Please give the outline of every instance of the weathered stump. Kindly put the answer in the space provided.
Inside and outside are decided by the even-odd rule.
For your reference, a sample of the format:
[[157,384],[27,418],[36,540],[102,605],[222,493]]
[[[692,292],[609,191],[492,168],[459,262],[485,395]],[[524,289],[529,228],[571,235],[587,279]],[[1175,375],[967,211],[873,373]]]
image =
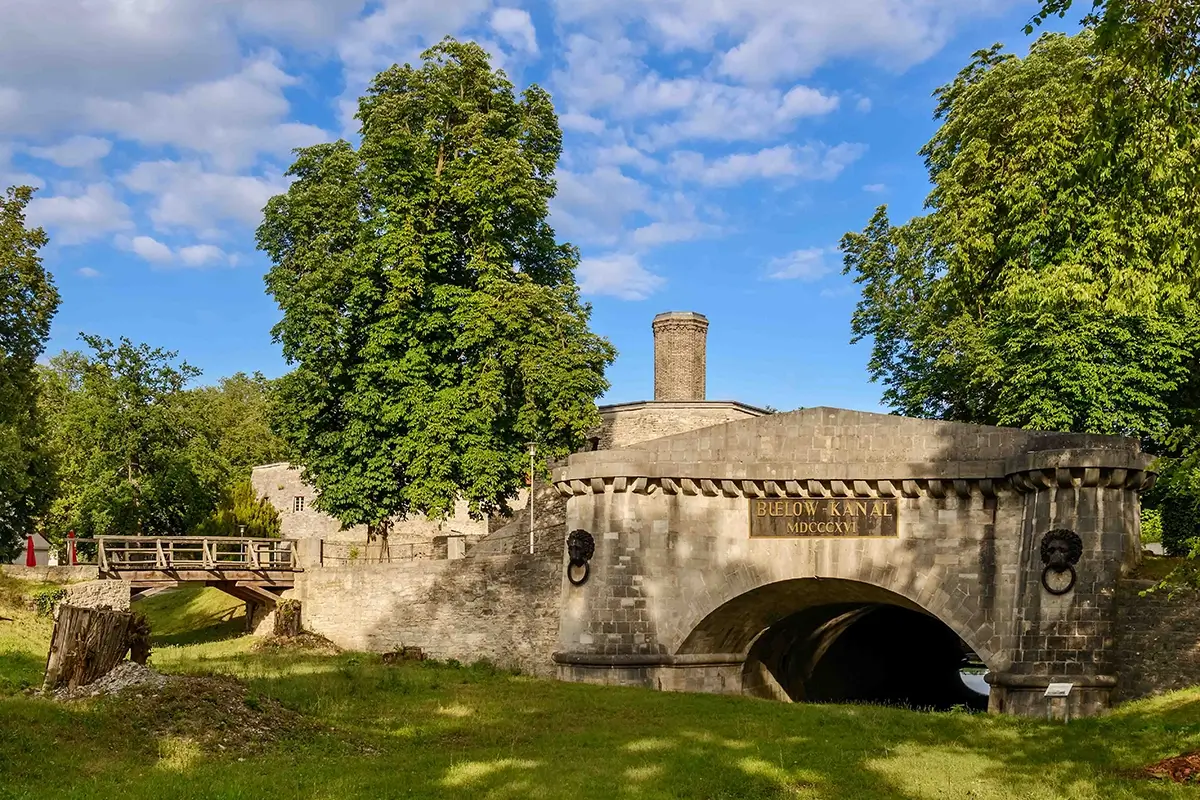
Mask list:
[[88,684],[108,673],[124,658],[130,647],[129,633],[133,617],[130,612],[83,608],[60,604],[49,652],[43,690],[49,692],[66,685],[70,690]]
[[299,600],[283,600],[278,603],[275,610],[274,635],[282,637],[294,637],[300,635],[302,631],[301,622],[301,604]]

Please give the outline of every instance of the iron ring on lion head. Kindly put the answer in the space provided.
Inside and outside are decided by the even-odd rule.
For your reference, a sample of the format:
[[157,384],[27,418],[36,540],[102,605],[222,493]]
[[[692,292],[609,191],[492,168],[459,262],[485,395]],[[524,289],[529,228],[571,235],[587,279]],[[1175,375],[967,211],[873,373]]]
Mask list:
[[[584,530],[578,529],[571,532],[567,539],[567,549],[569,561],[567,569],[567,578],[572,585],[579,586],[586,582],[590,573],[589,561],[594,554],[595,548],[595,542],[591,534]],[[573,571],[580,568],[583,570],[582,575],[577,579]]]
[[[1063,595],[1072,590],[1077,581],[1077,574],[1074,565],[1079,562],[1083,550],[1081,538],[1075,532],[1065,529],[1053,529],[1044,534],[1041,544],[1041,558],[1044,564],[1041,581],[1043,588],[1052,595]],[[1060,576],[1065,573],[1069,573],[1069,579],[1064,585],[1058,581],[1051,583],[1051,575]]]

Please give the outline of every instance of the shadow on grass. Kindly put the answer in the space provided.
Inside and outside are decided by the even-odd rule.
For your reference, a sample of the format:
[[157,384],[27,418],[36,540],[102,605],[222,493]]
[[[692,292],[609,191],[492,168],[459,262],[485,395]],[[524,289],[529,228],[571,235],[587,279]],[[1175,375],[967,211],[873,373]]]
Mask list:
[[[42,752],[39,771],[66,797],[111,796],[135,798],[279,794],[302,797],[407,797],[584,798],[818,798],[825,800],[956,798],[1147,798],[1194,797],[1192,789],[1130,777],[1140,766],[1200,745],[1200,692],[1186,692],[1126,707],[1108,717],[1063,724],[961,713],[926,714],[868,706],[806,706],[710,695],[688,695],[541,681],[481,666],[459,668],[420,662],[387,667],[371,656],[345,654],[331,657],[287,653],[232,656],[195,662],[197,669],[244,675],[255,690],[321,723],[320,729],[254,758],[168,757],[171,744],[102,734],[113,746],[110,762],[86,771],[51,746]],[[86,705],[49,710],[36,735],[51,741],[83,714],[85,730],[98,716],[114,718],[115,732],[123,731],[119,705],[101,709]],[[16,796],[51,796],[48,783],[37,790],[18,775],[0,775],[0,784],[16,788]],[[0,715],[10,706],[44,701],[0,700]]]
[[32,654],[18,651],[2,651],[0,655],[0,697],[19,693],[30,687],[40,686],[44,677],[45,659],[36,657]]
[[243,614],[232,613],[232,617],[218,623],[179,632],[159,635],[151,634],[151,647],[169,647],[209,643],[230,640],[244,635],[246,623]]

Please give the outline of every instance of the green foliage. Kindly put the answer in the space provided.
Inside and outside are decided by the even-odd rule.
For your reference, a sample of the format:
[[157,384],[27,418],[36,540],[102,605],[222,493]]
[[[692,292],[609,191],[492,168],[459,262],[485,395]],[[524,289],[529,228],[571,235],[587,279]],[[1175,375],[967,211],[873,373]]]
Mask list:
[[163,535],[189,532],[212,512],[225,477],[214,456],[214,443],[192,413],[185,396],[185,385],[200,372],[185,362],[176,363],[176,354],[123,340],[117,345],[103,338],[83,335],[93,354],[65,353],[52,359],[44,373],[45,405],[58,460],[61,488],[46,520],[47,534],[57,542],[72,528],[81,536],[149,534]]
[[978,53],[954,81],[938,90],[940,130],[922,150],[933,185],[926,215],[894,227],[882,206],[866,228],[843,238],[846,272],[854,274],[864,293],[853,318],[855,340],[872,339],[871,376],[885,384],[884,401],[903,414],[1027,428],[1135,435],[1157,443],[1195,416],[1193,373],[1199,339],[1195,259],[1180,243],[1190,240],[1195,192],[1174,192],[1162,164],[1191,168],[1194,144],[1178,142],[1165,115],[1145,114],[1120,144],[1100,147],[1093,135],[1101,108],[1090,86],[1129,75],[1124,65],[1097,56],[1091,32],[1075,36],[1043,35],[1023,60],[1001,53],[998,46]]
[[24,211],[34,191],[31,187],[12,187],[0,199],[0,563],[9,561],[17,552],[25,536],[33,530],[33,521],[48,507],[53,491],[53,464],[44,444],[43,422],[38,407],[37,358],[42,354],[60,297],[38,254],[49,241],[42,228],[27,229]]
[[1159,543],[1163,541],[1162,513],[1160,509],[1143,506],[1141,510],[1141,540],[1143,544],[1152,543]]
[[195,535],[212,536],[228,536],[262,538],[280,536],[281,521],[278,511],[266,498],[259,498],[249,480],[243,480],[223,491],[221,500],[213,515],[198,526],[195,531]]
[[66,597],[66,589],[60,586],[47,585],[34,590],[30,595],[30,599],[34,606],[38,615],[44,617],[53,616],[55,610],[59,604]]
[[378,75],[358,105],[363,139],[357,151],[345,141],[298,149],[287,193],[270,199],[257,240],[273,264],[265,282],[284,314],[273,333],[294,371],[282,379],[273,395],[275,424],[320,492],[318,506],[347,524],[374,524],[412,511],[442,517],[463,496],[475,515],[502,510],[524,482],[528,441],[539,442],[539,456],[553,460],[575,449],[598,419],[594,401],[609,386],[602,373],[615,356],[611,344],[588,331],[589,306],[581,302],[573,272],[579,257],[575,247],[558,243],[546,220],[562,140],[549,94],[533,85],[517,97],[505,74],[491,69],[487,53],[476,45],[447,39],[424,53],[421,67],[396,66]]
[[1164,474],[1154,494],[1161,514],[1161,535],[1165,554],[1169,556],[1186,556],[1193,548],[1193,541],[1200,537],[1200,487],[1200,474],[1183,466],[1176,466],[1164,468]]
[[287,456],[285,443],[270,429],[270,394],[272,382],[256,371],[252,376],[240,372],[230,377],[221,378],[216,386],[198,387],[187,392],[186,401],[191,405],[191,414],[211,439],[214,453],[228,485],[249,480],[253,466],[283,461]]

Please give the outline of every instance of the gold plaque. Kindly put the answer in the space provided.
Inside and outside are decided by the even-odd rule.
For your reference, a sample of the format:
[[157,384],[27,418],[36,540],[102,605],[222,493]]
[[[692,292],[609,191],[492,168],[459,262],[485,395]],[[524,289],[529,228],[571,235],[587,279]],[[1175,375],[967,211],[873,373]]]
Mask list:
[[898,498],[788,498],[784,499],[750,499],[750,538],[872,537],[898,537],[897,517],[898,509]]

